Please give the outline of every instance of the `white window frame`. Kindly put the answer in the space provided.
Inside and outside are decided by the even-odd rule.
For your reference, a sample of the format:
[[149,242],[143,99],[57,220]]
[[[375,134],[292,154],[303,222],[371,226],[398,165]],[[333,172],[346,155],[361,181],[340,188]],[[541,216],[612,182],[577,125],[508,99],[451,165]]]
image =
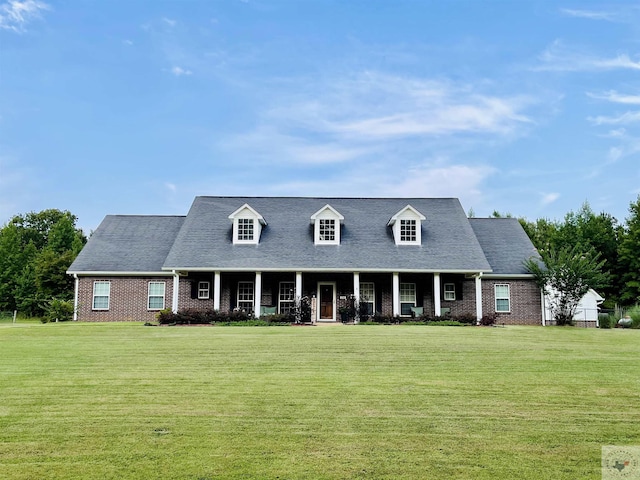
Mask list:
[[[247,313],[250,313],[254,311],[255,299],[255,290],[253,281],[241,281],[237,283],[236,305],[238,309],[243,310]],[[245,306],[241,306],[241,304],[245,304]]]
[[[495,306],[495,313],[510,313],[511,311],[510,288],[510,284],[494,284]],[[500,300],[504,301],[506,300],[508,304],[508,309],[499,309],[498,304]],[[506,288],[506,295],[499,293],[499,288]]]
[[[148,292],[147,309],[155,311],[156,310],[162,310],[165,308],[166,288],[166,282],[162,281],[149,281],[148,284]],[[152,307],[151,303],[152,299],[157,299],[162,298],[162,304],[160,307],[154,306]],[[152,286],[162,286],[162,293],[161,295],[156,292],[152,292]]]
[[422,222],[427,218],[409,204],[389,219],[388,225],[392,228],[394,239],[396,245],[421,245],[422,241],[421,235],[422,227]]
[[254,243],[255,233],[255,220],[252,218],[243,217],[235,219],[236,225],[236,237],[237,243]]
[[[314,226],[314,245],[339,245],[341,236],[341,224],[344,218],[339,212],[329,205],[328,204],[313,214],[310,218],[311,222]],[[326,235],[327,231],[330,231],[329,225],[333,226],[331,235]]]
[[[399,290],[400,312],[401,316],[411,316],[411,312],[410,308],[416,306],[416,299],[417,295],[416,290],[416,283],[406,282],[402,282],[399,286]],[[403,305],[409,305],[409,310],[407,313],[403,313],[402,310]]]
[[417,243],[417,227],[418,221],[415,219],[400,219],[400,243],[407,244],[413,244]]
[[210,282],[208,281],[198,281],[198,299],[209,299],[210,297]]
[[[107,280],[97,280],[93,283],[92,306],[92,310],[97,311],[108,311],[110,308],[110,293],[111,281]],[[106,307],[96,307],[96,298],[106,298]],[[98,285],[102,286],[106,286],[106,292],[96,292]]]
[[334,243],[336,239],[336,220],[332,218],[322,218],[318,220],[319,236],[319,242],[324,243]]
[[444,301],[455,301],[456,299],[456,292],[455,283],[445,283],[443,286],[443,297]]
[[371,304],[371,311],[370,315],[375,315],[376,311],[375,310],[375,282],[360,282],[359,288],[360,292],[360,297],[359,301],[363,303]]
[[278,313],[285,314],[291,312],[295,309],[295,282],[284,281],[279,283],[278,298]]
[[233,234],[232,232],[233,244],[248,245],[254,245],[259,243],[262,230],[267,224],[265,219],[257,211],[247,204],[243,205],[227,217],[232,221]]

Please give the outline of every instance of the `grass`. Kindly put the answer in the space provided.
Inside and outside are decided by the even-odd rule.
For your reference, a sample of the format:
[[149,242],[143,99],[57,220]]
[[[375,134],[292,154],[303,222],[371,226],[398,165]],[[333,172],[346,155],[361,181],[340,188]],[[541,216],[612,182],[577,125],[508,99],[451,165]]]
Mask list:
[[216,478],[313,479],[577,479],[601,479],[601,445],[640,445],[640,375],[638,367],[639,330],[604,330],[548,327],[462,328],[411,326],[364,326],[250,328],[236,327],[144,327],[139,324],[60,324],[0,325],[0,479],[212,479]]

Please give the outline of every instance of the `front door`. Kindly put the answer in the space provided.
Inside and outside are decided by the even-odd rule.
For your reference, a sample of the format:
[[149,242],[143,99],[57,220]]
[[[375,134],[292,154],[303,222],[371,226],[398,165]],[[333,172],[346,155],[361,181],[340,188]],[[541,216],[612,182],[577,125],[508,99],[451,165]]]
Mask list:
[[319,302],[318,321],[335,321],[335,284],[322,283],[318,285],[319,297]]

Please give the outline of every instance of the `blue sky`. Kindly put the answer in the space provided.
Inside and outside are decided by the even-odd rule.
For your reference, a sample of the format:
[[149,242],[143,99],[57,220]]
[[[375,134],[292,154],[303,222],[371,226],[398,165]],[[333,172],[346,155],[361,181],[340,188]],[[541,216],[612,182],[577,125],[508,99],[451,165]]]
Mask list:
[[543,1],[363,1],[299,0],[155,1],[0,0],[0,225],[19,213],[52,208],[71,210],[88,233],[108,214],[186,214],[195,195],[459,197],[465,210],[484,217],[496,211],[524,217],[558,219],[588,201],[595,212],[608,212],[622,222],[640,193],[640,6],[637,2]]

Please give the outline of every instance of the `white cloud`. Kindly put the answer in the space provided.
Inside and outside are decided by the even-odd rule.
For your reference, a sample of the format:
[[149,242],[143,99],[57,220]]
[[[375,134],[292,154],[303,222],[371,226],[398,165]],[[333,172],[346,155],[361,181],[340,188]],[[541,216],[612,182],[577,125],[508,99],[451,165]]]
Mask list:
[[633,123],[640,122],[640,111],[630,111],[618,116],[613,117],[603,116],[592,117],[588,117],[588,119],[592,124],[597,125],[627,125]]
[[176,76],[187,76],[192,75],[192,71],[187,69],[182,69],[184,68],[177,66],[175,66],[171,68],[171,73],[175,75]]
[[541,199],[540,203],[542,206],[546,206],[551,204],[555,202],[560,196],[560,194],[558,193],[553,192],[551,193],[541,193]]
[[165,182],[165,187],[170,191],[173,193],[175,193],[177,189],[176,185],[174,184],[175,183]]
[[611,58],[604,58],[575,49],[568,48],[560,40],[556,40],[543,52],[537,57],[541,63],[533,68],[533,70],[540,71],[592,71],[622,69],[640,70],[640,61],[635,61],[627,54],[620,54]]
[[581,10],[567,9],[565,8],[560,11],[569,16],[588,19],[597,20],[615,21],[618,16],[614,13],[610,12]]
[[595,99],[604,100],[614,103],[627,104],[636,105],[640,105],[640,95],[630,95],[620,94],[614,90],[609,91],[601,94],[598,94],[587,92],[588,96]]
[[312,85],[313,91],[302,95],[296,94],[290,98],[281,98],[280,104],[288,106],[271,109],[267,114],[269,121],[304,128],[318,132],[365,141],[386,140],[390,138],[436,136],[459,133],[507,134],[520,125],[532,122],[521,110],[530,103],[530,99],[522,97],[489,95],[475,91],[474,87],[450,82],[365,72],[348,79],[334,79],[323,84]]
[[41,12],[50,9],[49,5],[43,2],[36,0],[26,0],[22,1],[16,0],[10,0],[0,6],[0,28],[18,33],[26,32],[26,25],[33,20],[41,17]]
[[174,27],[176,24],[177,23],[176,20],[170,19],[165,17],[161,19],[166,25],[170,27]]

